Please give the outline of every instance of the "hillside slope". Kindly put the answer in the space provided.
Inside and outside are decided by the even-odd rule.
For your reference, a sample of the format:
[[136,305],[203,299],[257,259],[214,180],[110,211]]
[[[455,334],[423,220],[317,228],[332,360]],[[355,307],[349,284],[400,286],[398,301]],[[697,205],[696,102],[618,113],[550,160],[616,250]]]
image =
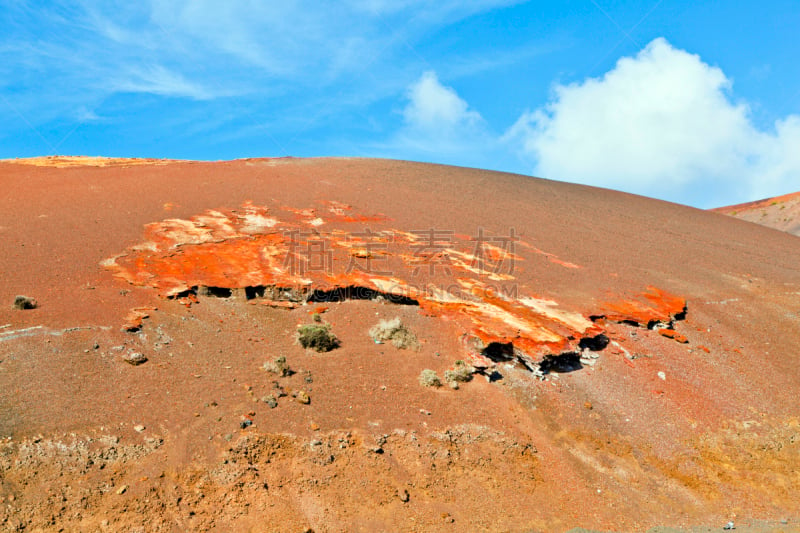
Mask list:
[[[349,159],[256,159],[225,162],[144,161],[59,158],[0,162],[0,243],[0,496],[0,529],[89,530],[230,530],[331,531],[414,530],[565,531],[575,527],[634,532],[657,526],[718,528],[733,519],[739,530],[798,530],[800,482],[800,306],[800,241],[794,237],[714,213],[612,191],[480,170],[385,160]],[[305,349],[296,342],[299,325],[327,324],[340,343],[328,353]],[[398,318],[418,340],[403,350],[368,333],[377,323]],[[423,386],[418,379],[426,368],[442,377],[467,365],[475,373],[456,388]],[[36,299],[35,309],[13,309],[17,294]]]

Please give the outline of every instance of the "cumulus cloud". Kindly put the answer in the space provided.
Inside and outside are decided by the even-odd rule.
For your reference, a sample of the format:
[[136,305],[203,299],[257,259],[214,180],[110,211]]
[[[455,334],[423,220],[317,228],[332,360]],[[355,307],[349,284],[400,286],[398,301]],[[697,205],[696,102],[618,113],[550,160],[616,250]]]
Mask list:
[[389,156],[400,153],[406,158],[442,163],[477,166],[486,166],[486,156],[490,146],[497,144],[497,139],[488,132],[485,121],[478,112],[470,108],[466,101],[460,97],[454,89],[441,83],[435,71],[428,71],[408,86],[406,94],[407,102],[402,112],[404,123],[398,133],[387,143],[383,146]]
[[800,158],[793,149],[800,140],[800,117],[791,116],[775,125],[774,131],[760,131],[751,121],[748,105],[731,99],[732,83],[719,68],[708,65],[697,56],[675,48],[659,37],[635,56],[620,59],[614,68],[602,77],[568,85],[555,85],[550,103],[540,109],[525,113],[507,133],[505,139],[519,142],[523,154],[534,161],[534,174],[544,177],[601,186],[678,201],[694,198],[697,205],[706,206],[784,193],[797,187],[800,170]]
[[450,87],[446,87],[440,83],[435,72],[427,71],[421,77],[409,87],[408,94],[409,101],[403,113],[406,123],[416,130],[421,130],[433,135],[446,135],[452,133],[456,127],[472,127],[481,120],[480,114],[469,109],[467,103]]
[[486,122],[478,111],[471,108],[455,89],[442,83],[435,71],[426,71],[420,77],[409,84],[405,92],[405,105],[401,112],[403,120],[401,128],[384,141],[372,143],[366,155],[385,157],[397,157],[420,161],[486,168],[497,168],[491,164],[498,151],[508,153],[508,148],[500,143],[497,135],[491,133]]

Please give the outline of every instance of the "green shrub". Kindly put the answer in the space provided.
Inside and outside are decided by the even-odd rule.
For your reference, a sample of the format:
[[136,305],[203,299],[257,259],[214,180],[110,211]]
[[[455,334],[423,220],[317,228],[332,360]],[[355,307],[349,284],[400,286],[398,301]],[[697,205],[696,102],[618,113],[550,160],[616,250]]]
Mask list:
[[297,341],[305,348],[311,348],[318,352],[327,352],[339,346],[339,341],[336,337],[330,330],[330,324],[313,323],[299,326],[297,333]]

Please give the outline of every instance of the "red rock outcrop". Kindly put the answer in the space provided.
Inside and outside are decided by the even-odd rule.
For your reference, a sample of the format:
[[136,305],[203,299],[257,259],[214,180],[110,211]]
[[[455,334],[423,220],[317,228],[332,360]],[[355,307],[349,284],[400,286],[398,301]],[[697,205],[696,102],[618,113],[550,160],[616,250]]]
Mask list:
[[[605,330],[578,312],[562,308],[556,301],[540,298],[518,283],[514,272],[525,260],[516,250],[536,252],[564,269],[580,268],[536,248],[517,236],[459,235],[452,232],[410,232],[393,228],[386,216],[357,214],[349,205],[330,201],[324,213],[312,208],[270,208],[248,202],[236,210],[213,209],[187,219],[170,219],[146,225],[145,240],[101,264],[132,285],[155,288],[162,297],[193,297],[199,291],[238,291],[247,298],[262,297],[265,305],[290,308],[313,299],[380,297],[413,303],[430,316],[445,316],[465,324],[470,334],[480,340],[479,346],[512,343],[515,348],[533,357],[575,350],[581,338],[598,336]],[[638,298],[602,304],[602,315],[609,320],[651,327],[655,324],[672,324],[672,320],[686,311],[686,300],[651,286]],[[365,231],[358,228],[364,223],[378,225]],[[478,353],[472,353],[477,363],[485,363]]]

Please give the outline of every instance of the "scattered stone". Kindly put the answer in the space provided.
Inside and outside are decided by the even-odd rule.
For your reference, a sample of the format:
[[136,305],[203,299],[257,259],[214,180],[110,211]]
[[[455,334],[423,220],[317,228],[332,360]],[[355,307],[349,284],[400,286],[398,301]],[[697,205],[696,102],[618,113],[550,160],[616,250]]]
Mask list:
[[241,429],[245,429],[251,426],[253,423],[252,419],[245,417],[244,416],[240,422],[240,427]]
[[669,328],[663,328],[657,330],[659,334],[667,338],[675,339],[678,342],[685,344],[689,342],[686,337],[678,333],[674,330]]
[[266,395],[261,398],[262,402],[267,404],[270,408],[275,408],[278,406],[278,402],[276,398],[272,395]]
[[130,310],[126,316],[125,321],[122,327],[122,331],[131,333],[140,331],[143,325],[144,319],[149,318],[151,311],[155,311],[156,307],[137,307]]
[[729,521],[723,528],[723,530],[731,530],[735,529],[735,526],[733,521]]
[[400,500],[405,503],[409,501],[410,497],[409,492],[405,489],[403,489],[397,492]]
[[128,489],[129,488],[128,485],[123,485],[116,490],[116,494],[121,495],[125,493]]
[[20,310],[24,310],[35,309],[38,305],[37,301],[29,296],[19,295],[15,297],[13,308]]
[[276,392],[275,393],[276,398],[286,397],[288,395],[287,394],[282,386],[277,381],[273,381],[273,388],[274,388]]
[[132,428],[135,430],[135,431],[140,433],[144,431],[146,429],[144,425],[137,425]]
[[666,376],[665,372],[661,371],[660,370],[657,374],[660,379],[665,381],[666,380]]
[[[580,364],[587,366],[594,366],[601,355],[596,351],[588,349],[584,349],[581,353],[580,358]],[[600,336],[605,337],[604,334]]]
[[144,363],[148,360],[146,356],[139,352],[129,352],[122,356],[123,360],[129,364],[136,366],[140,365]]
[[[500,380],[504,377],[500,372],[495,369],[486,369],[481,372],[487,382],[492,383]],[[541,379],[544,379],[544,374],[536,367],[534,372],[532,372],[535,376]]]
[[310,404],[310,398],[308,394],[304,391],[300,390],[293,394],[293,395],[298,402],[302,404]]

